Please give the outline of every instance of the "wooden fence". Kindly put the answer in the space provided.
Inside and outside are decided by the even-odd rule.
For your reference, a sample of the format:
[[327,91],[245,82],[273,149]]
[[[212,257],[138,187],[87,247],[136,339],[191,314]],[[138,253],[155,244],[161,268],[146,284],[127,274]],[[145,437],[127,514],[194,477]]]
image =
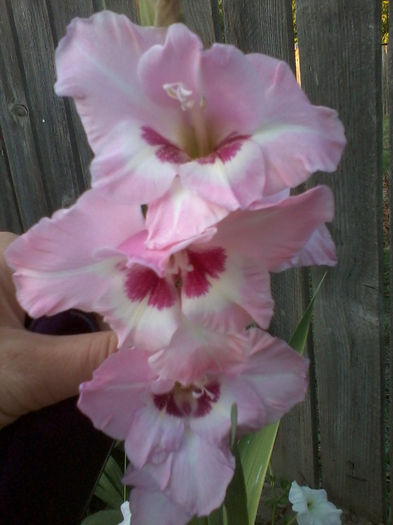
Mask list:
[[[378,523],[387,523],[388,502],[392,441],[391,372],[386,324],[389,320],[383,310],[382,174],[381,169],[382,137],[381,54],[381,2],[369,0],[297,0],[297,26],[301,66],[301,84],[313,103],[336,107],[345,125],[348,144],[338,172],[332,175],[318,174],[312,178],[311,185],[322,182],[331,186],[335,195],[337,212],[331,230],[337,246],[339,263],[328,275],[315,307],[312,335],[309,340],[308,352],[311,362],[309,394],[306,402],[283,419],[273,461],[276,474],[313,486],[323,485],[334,503]],[[86,188],[91,155],[72,103],[54,95],[54,49],[70,20],[76,16],[84,17],[104,7],[104,0],[0,0],[1,61],[0,68],[1,153],[0,158],[0,228],[22,232],[43,216],[71,203]],[[201,35],[207,46],[215,40],[235,44],[246,52],[263,52],[286,60],[295,68],[291,0],[222,0],[222,15],[220,19],[217,0],[183,0],[186,22]],[[322,269],[312,269],[310,273],[292,271],[275,278],[274,285],[277,304],[273,330],[287,340],[309,299],[310,289],[321,279]],[[133,0],[106,0],[107,8],[137,19]],[[393,85],[390,81],[389,106],[393,104]],[[388,59],[391,72],[393,61],[391,52]]]

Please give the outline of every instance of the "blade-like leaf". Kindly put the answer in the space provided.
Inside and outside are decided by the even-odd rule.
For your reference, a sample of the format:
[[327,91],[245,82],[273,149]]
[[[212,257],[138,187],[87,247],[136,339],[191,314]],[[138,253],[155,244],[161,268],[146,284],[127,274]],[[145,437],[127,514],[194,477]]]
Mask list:
[[227,525],[248,525],[249,521],[248,516],[246,484],[244,476],[242,463],[238,447],[235,445],[233,449],[236,461],[236,466],[234,475],[232,480],[228,487],[224,504],[223,514],[226,510]]
[[311,319],[312,315],[312,311],[315,300],[323,282],[328,272],[325,272],[320,281],[308,305],[291,338],[290,337],[289,345],[296,350],[301,354],[303,354],[306,342],[308,336]]
[[234,403],[231,408],[231,436],[230,443],[231,449],[233,449],[235,445],[237,426],[237,405],[238,404]]
[[124,519],[120,510],[104,510],[93,514],[89,516],[82,521],[81,525],[118,525]]
[[210,514],[208,518],[208,525],[224,525],[224,519],[223,515],[224,511],[224,507],[223,505],[217,509]]
[[277,433],[279,422],[266,426],[258,432],[244,437],[239,441],[239,453],[243,469],[245,483],[247,496],[248,518],[249,525],[254,525],[258,506],[261,494]]
[[121,482],[122,472],[116,461],[114,460],[112,456],[109,456],[103,472],[100,478],[95,491],[95,495],[110,507],[113,509],[119,509],[124,500],[123,493],[123,487]]
[[189,525],[209,525],[207,517],[203,517],[199,518],[198,517],[194,517],[188,524]]
[[[279,421],[266,426],[257,433],[242,438],[239,443],[239,453],[242,465],[246,488],[249,525],[254,525],[261,494],[279,426]],[[312,314],[312,310],[315,299],[326,276],[326,272],[318,285],[312,298],[294,332],[289,342],[290,345],[301,354],[303,354],[309,330]]]

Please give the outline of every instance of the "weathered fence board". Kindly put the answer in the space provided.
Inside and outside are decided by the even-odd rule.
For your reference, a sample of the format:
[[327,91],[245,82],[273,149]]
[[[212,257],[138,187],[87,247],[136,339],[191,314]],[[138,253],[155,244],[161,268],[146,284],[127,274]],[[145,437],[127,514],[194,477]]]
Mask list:
[[[381,220],[381,85],[380,52],[381,22],[380,3],[363,0],[344,2],[339,1],[297,0],[297,24],[299,43],[302,86],[313,102],[337,108],[346,128],[348,145],[338,172],[333,176],[319,176],[318,182],[326,182],[334,188],[337,211],[332,228],[337,247],[339,264],[331,271],[316,303],[314,321],[314,344],[319,413],[322,480],[324,486],[334,501],[376,521],[384,521],[383,425],[381,367],[382,295],[380,265],[382,251]],[[321,270],[313,270],[314,284],[321,278]]]
[[[90,177],[88,169],[92,156],[81,122],[74,105],[71,100],[64,98],[63,101],[65,113],[69,128],[69,134],[75,162],[76,174],[79,193],[88,187]],[[54,41],[54,46],[56,47],[61,38],[65,35],[67,25],[76,17],[89,17],[94,11],[93,1],[89,0],[75,1],[66,2],[64,6],[60,9],[54,4],[47,2],[48,14]],[[54,57],[52,52],[49,60],[53,61]]]
[[[23,79],[23,67],[21,63],[17,43],[14,39],[14,21],[8,3],[4,0],[0,0],[1,55],[0,68],[1,78],[0,101],[0,109],[3,143],[9,163],[10,173],[24,230],[50,211],[44,194],[42,171],[36,149],[34,133],[30,119],[29,110],[26,94],[27,87]],[[2,205],[8,208],[9,213],[12,217],[11,222],[17,221],[18,211],[12,208],[10,203],[6,201]],[[4,173],[2,180],[9,175]]]
[[[55,76],[53,58],[49,61],[47,57],[53,57],[53,51],[54,44],[45,1],[41,0],[33,3],[26,1],[14,2],[10,4],[13,14],[20,55],[24,73],[25,83],[28,89],[27,98],[30,118],[35,135],[37,153],[44,176],[43,180],[46,196],[51,210],[58,208],[73,201],[79,193],[79,189],[76,165],[74,161],[74,155],[69,133],[68,122],[63,100],[55,95],[53,88],[53,83]],[[48,29],[43,31],[43,27]]]
[[[389,469],[387,473],[390,484],[390,509],[393,509],[393,492],[392,488],[393,472],[393,399],[393,324],[392,320],[393,304],[393,295],[392,291],[393,281],[393,252],[392,248],[393,226],[393,194],[392,190],[393,176],[393,111],[389,109],[388,114],[389,154],[389,166],[388,177],[390,192],[389,200],[390,218],[389,247],[390,251],[389,262],[390,266],[389,271],[389,315],[388,319],[390,323],[389,328],[389,345],[386,352],[386,363],[389,371],[388,384],[389,388],[388,393],[390,404],[387,408],[388,420],[390,424],[387,434],[389,439],[389,456],[390,462]],[[388,109],[393,107],[393,47],[391,39],[388,48],[388,72],[386,88],[388,101]],[[389,20],[393,21],[393,1],[389,2]]]
[[216,34],[219,29],[217,25],[217,11],[212,10],[212,4],[210,0],[201,0],[198,2],[183,2],[183,9],[185,22],[190,28],[201,36],[205,46],[209,47],[214,42],[220,39],[221,34]]

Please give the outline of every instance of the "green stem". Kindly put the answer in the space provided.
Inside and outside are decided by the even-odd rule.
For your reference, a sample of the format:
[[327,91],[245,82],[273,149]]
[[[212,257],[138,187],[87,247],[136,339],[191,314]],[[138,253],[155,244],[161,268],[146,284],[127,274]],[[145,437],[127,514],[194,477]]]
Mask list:
[[290,525],[295,522],[296,518],[296,515],[292,517],[287,523],[287,525]]

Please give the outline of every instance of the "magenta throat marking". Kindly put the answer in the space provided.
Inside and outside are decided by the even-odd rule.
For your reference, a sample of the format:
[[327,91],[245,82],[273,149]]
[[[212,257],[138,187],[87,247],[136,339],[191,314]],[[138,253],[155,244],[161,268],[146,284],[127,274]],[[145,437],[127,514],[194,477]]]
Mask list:
[[188,161],[189,159],[188,155],[151,128],[143,125],[142,130],[142,137],[149,145],[154,146],[159,146],[155,153],[156,157],[163,162],[168,162],[176,164],[180,164]]
[[201,252],[197,252],[190,250],[186,250],[189,263],[193,269],[185,274],[183,278],[183,283],[185,295],[190,298],[198,297],[207,293],[211,285],[207,277],[218,278],[225,269],[226,255],[225,250],[220,247]]
[[184,387],[177,383],[170,392],[163,394],[153,396],[153,400],[155,405],[160,411],[164,410],[168,414],[177,417],[192,417],[196,418],[206,416],[211,410],[213,404],[217,402],[220,396],[220,387],[219,383],[214,381],[202,387],[192,385],[188,387]]
[[149,297],[147,305],[156,307],[159,310],[170,307],[176,302],[176,293],[174,287],[169,284],[165,278],[161,278],[152,270],[135,264],[127,273],[125,285],[126,294],[131,301],[142,301],[145,297]]
[[251,136],[247,135],[241,135],[231,134],[222,141],[221,141],[217,147],[213,152],[206,156],[198,159],[198,163],[203,165],[206,164],[214,164],[218,158],[224,163],[232,160],[241,149],[245,140],[246,140]]

